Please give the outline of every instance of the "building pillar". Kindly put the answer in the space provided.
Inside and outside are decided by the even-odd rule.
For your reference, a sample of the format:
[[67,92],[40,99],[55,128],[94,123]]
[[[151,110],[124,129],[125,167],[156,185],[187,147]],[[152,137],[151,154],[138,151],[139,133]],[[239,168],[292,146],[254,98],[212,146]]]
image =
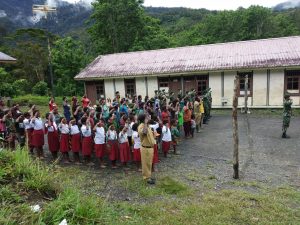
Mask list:
[[269,106],[270,105],[269,101],[270,93],[270,69],[268,69],[267,72],[267,86],[266,101],[266,105]]

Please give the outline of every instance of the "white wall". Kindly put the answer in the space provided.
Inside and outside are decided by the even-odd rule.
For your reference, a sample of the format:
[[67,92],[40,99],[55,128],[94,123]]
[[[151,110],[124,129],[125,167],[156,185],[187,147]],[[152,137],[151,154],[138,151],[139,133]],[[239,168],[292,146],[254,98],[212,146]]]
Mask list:
[[147,77],[148,89],[148,96],[151,97],[149,98],[154,97],[155,93],[153,92],[156,90],[158,90],[158,81],[157,77]]
[[124,97],[125,95],[125,88],[124,79],[115,79],[115,83],[116,91],[119,91],[121,97]]
[[114,90],[113,79],[105,79],[104,82],[105,88],[105,92],[106,98],[109,98],[113,99],[114,97]]
[[270,96],[269,102],[270,106],[282,106],[283,102],[284,88],[284,71],[283,69],[277,70],[270,70],[270,92],[269,96]]
[[147,94],[146,95],[146,90],[145,77],[137,77],[139,78],[135,78],[136,86],[136,94],[138,95],[142,95],[143,99]]
[[[224,75],[224,98],[227,98],[228,100],[227,104],[224,106],[232,106],[233,93],[234,85],[234,78],[236,74],[236,72],[235,71],[231,71],[229,72],[225,72]],[[214,90],[212,89],[212,91],[216,91]]]
[[253,105],[256,106],[266,106],[267,100],[267,70],[258,70],[253,72]]
[[209,73],[209,87],[211,88],[212,92],[212,106],[222,106],[221,97],[222,99],[222,85],[221,76],[221,72],[217,72],[213,73]]

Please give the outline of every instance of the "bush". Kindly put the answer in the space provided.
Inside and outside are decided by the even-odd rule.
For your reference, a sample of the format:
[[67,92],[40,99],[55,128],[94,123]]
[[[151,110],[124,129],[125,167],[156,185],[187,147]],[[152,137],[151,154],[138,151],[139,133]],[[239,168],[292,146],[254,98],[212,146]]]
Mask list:
[[29,91],[30,86],[29,82],[25,79],[20,79],[13,82],[13,87],[15,91],[17,94],[18,95],[23,95],[28,93]]
[[14,90],[13,85],[8,83],[4,83],[0,85],[0,96],[10,97],[15,95],[16,94]]
[[46,82],[42,81],[39,81],[32,89],[33,94],[44,96],[47,95],[48,91],[48,87]]

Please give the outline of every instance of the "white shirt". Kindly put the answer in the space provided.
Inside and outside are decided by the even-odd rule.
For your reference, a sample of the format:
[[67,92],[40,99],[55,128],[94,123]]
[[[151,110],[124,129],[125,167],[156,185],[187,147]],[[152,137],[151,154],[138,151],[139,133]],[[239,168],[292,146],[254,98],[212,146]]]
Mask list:
[[74,124],[76,125],[72,125],[70,128],[70,134],[73,135],[80,133],[80,131],[78,125]]
[[148,126],[153,129],[154,131],[158,131],[157,130],[159,127],[159,123],[156,123]]
[[63,123],[59,124],[59,129],[62,134],[69,134],[70,130],[68,125],[66,124],[61,124]]
[[95,144],[104,144],[105,142],[105,129],[102,127],[96,127],[95,136],[94,140]]
[[127,142],[128,142],[127,135],[127,133],[124,134],[123,132],[120,132],[119,137],[119,143],[122,143],[120,144]]
[[86,126],[87,125],[82,125],[81,130],[83,136],[86,137],[90,137],[91,135],[91,128]]
[[54,132],[54,130],[57,130],[57,126],[55,122],[52,122],[52,124],[50,127],[48,120],[45,124],[46,129],[47,127],[48,132]]
[[33,125],[29,122],[31,122],[30,119],[25,119],[24,118],[23,123],[25,127],[25,130],[33,128]]
[[43,122],[41,118],[37,118],[33,121],[32,119],[30,123],[33,127],[34,129],[35,130],[43,130],[44,126]]
[[166,141],[167,142],[172,141],[171,133],[170,128],[168,128],[164,125],[162,129],[162,136],[163,134],[162,139],[162,141]]
[[140,149],[141,145],[141,141],[139,135],[137,131],[133,131],[133,135],[131,136],[133,136],[134,144],[134,149]]
[[133,130],[132,132],[132,125],[135,123],[133,122],[129,124],[127,122],[125,126],[128,128],[127,132],[127,136],[131,137],[132,135]]
[[114,131],[110,130],[107,132],[107,136],[108,140],[117,140],[117,134],[115,130]]

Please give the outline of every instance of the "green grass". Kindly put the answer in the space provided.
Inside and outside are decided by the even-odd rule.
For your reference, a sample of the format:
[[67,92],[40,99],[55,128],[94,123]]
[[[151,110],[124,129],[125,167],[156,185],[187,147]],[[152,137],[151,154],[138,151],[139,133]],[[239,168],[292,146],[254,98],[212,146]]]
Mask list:
[[[106,193],[110,191],[103,184],[102,180],[90,170],[83,171],[79,169],[69,168],[64,169],[56,166],[48,166],[29,157],[26,151],[19,149],[15,152],[5,151],[0,151],[0,224],[58,224],[65,218],[69,224],[124,224],[151,225],[214,224],[299,224],[300,218],[300,191],[289,186],[274,188],[262,187],[255,193],[242,189],[249,186],[260,187],[260,183],[238,181],[233,183],[234,187],[239,186],[241,190],[207,190],[200,195],[196,190],[185,183],[167,176],[157,177],[157,185],[150,186],[142,182],[141,178],[136,173],[132,175],[117,175],[118,179],[114,183],[122,187],[122,191],[137,194],[137,199],[128,201],[115,200],[111,201],[101,197],[91,191],[95,185],[98,191]],[[214,182],[218,179],[214,175],[202,176],[191,173],[185,177],[202,182]],[[58,192],[50,201],[43,199],[40,192],[51,190]],[[37,203],[41,205],[43,211],[36,213],[31,211],[30,206]]]

